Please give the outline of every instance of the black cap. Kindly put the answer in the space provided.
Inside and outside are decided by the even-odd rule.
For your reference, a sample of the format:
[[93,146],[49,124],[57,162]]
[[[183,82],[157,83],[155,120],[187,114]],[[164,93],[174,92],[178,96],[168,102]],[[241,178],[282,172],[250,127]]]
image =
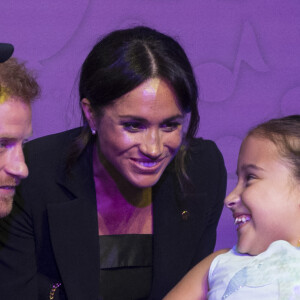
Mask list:
[[10,58],[14,50],[14,48],[12,44],[6,43],[0,43],[0,63],[2,63],[6,61],[6,60]]

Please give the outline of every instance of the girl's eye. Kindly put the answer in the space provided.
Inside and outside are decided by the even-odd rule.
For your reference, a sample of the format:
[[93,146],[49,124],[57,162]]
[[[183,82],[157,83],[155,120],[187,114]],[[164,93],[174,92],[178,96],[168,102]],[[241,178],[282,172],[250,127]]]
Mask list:
[[250,174],[249,173],[246,177],[246,178],[248,181],[252,179],[254,179],[254,175]]
[[164,131],[169,132],[171,132],[177,129],[181,124],[177,122],[170,122],[163,124],[161,127]]
[[122,124],[123,128],[127,131],[132,132],[137,132],[145,128],[146,127],[142,124],[138,122],[126,122]]
[[246,185],[250,185],[249,184],[252,180],[256,179],[256,176],[252,174],[246,174],[245,179],[246,177]]

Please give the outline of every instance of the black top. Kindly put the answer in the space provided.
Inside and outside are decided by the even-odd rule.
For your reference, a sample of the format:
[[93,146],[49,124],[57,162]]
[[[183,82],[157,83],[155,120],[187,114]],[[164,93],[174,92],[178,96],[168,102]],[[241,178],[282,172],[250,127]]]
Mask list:
[[[7,300],[34,300],[49,299],[49,293],[54,283],[63,283],[59,288],[65,295],[64,299],[73,300],[98,300],[100,276],[100,253],[98,220],[92,156],[93,145],[89,145],[71,168],[70,173],[66,173],[66,154],[70,153],[71,142],[81,133],[81,128],[37,139],[25,144],[24,151],[29,170],[29,176],[21,182],[17,189],[12,213],[8,217],[0,219],[0,298]],[[186,156],[186,171],[194,187],[185,193],[178,192],[179,185],[174,166],[174,160],[167,166],[159,181],[152,187],[153,211],[153,247],[152,286],[149,300],[161,300],[174,285],[197,263],[213,251],[216,237],[216,228],[223,206],[226,184],[226,172],[222,156],[215,144],[211,141],[200,139],[193,139]],[[188,217],[182,216],[183,209],[188,211]]]
[[124,234],[122,235],[105,235],[99,236],[100,248],[100,292],[101,300],[128,299],[132,300],[137,299],[147,299],[150,293],[152,284],[152,234]]

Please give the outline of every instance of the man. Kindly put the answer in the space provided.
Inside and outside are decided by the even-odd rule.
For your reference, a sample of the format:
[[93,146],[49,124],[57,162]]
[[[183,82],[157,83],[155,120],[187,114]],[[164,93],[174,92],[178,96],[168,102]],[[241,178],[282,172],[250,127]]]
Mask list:
[[32,133],[31,120],[31,103],[37,96],[39,92],[39,88],[34,78],[26,69],[24,65],[19,63],[15,58],[10,58],[13,51],[12,45],[0,43],[0,218],[7,216],[11,212],[13,201],[13,197],[15,192],[15,188],[20,182],[24,178],[28,177],[28,170],[25,162],[22,148],[23,144],[29,137]]

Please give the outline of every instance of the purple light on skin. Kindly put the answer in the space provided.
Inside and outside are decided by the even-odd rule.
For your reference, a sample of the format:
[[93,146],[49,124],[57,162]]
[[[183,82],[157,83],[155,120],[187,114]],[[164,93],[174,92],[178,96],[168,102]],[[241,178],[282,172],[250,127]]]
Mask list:
[[145,96],[155,96],[157,92],[159,86],[160,80],[158,79],[154,79],[156,80],[152,80],[151,85],[149,85],[144,89],[143,94]]

